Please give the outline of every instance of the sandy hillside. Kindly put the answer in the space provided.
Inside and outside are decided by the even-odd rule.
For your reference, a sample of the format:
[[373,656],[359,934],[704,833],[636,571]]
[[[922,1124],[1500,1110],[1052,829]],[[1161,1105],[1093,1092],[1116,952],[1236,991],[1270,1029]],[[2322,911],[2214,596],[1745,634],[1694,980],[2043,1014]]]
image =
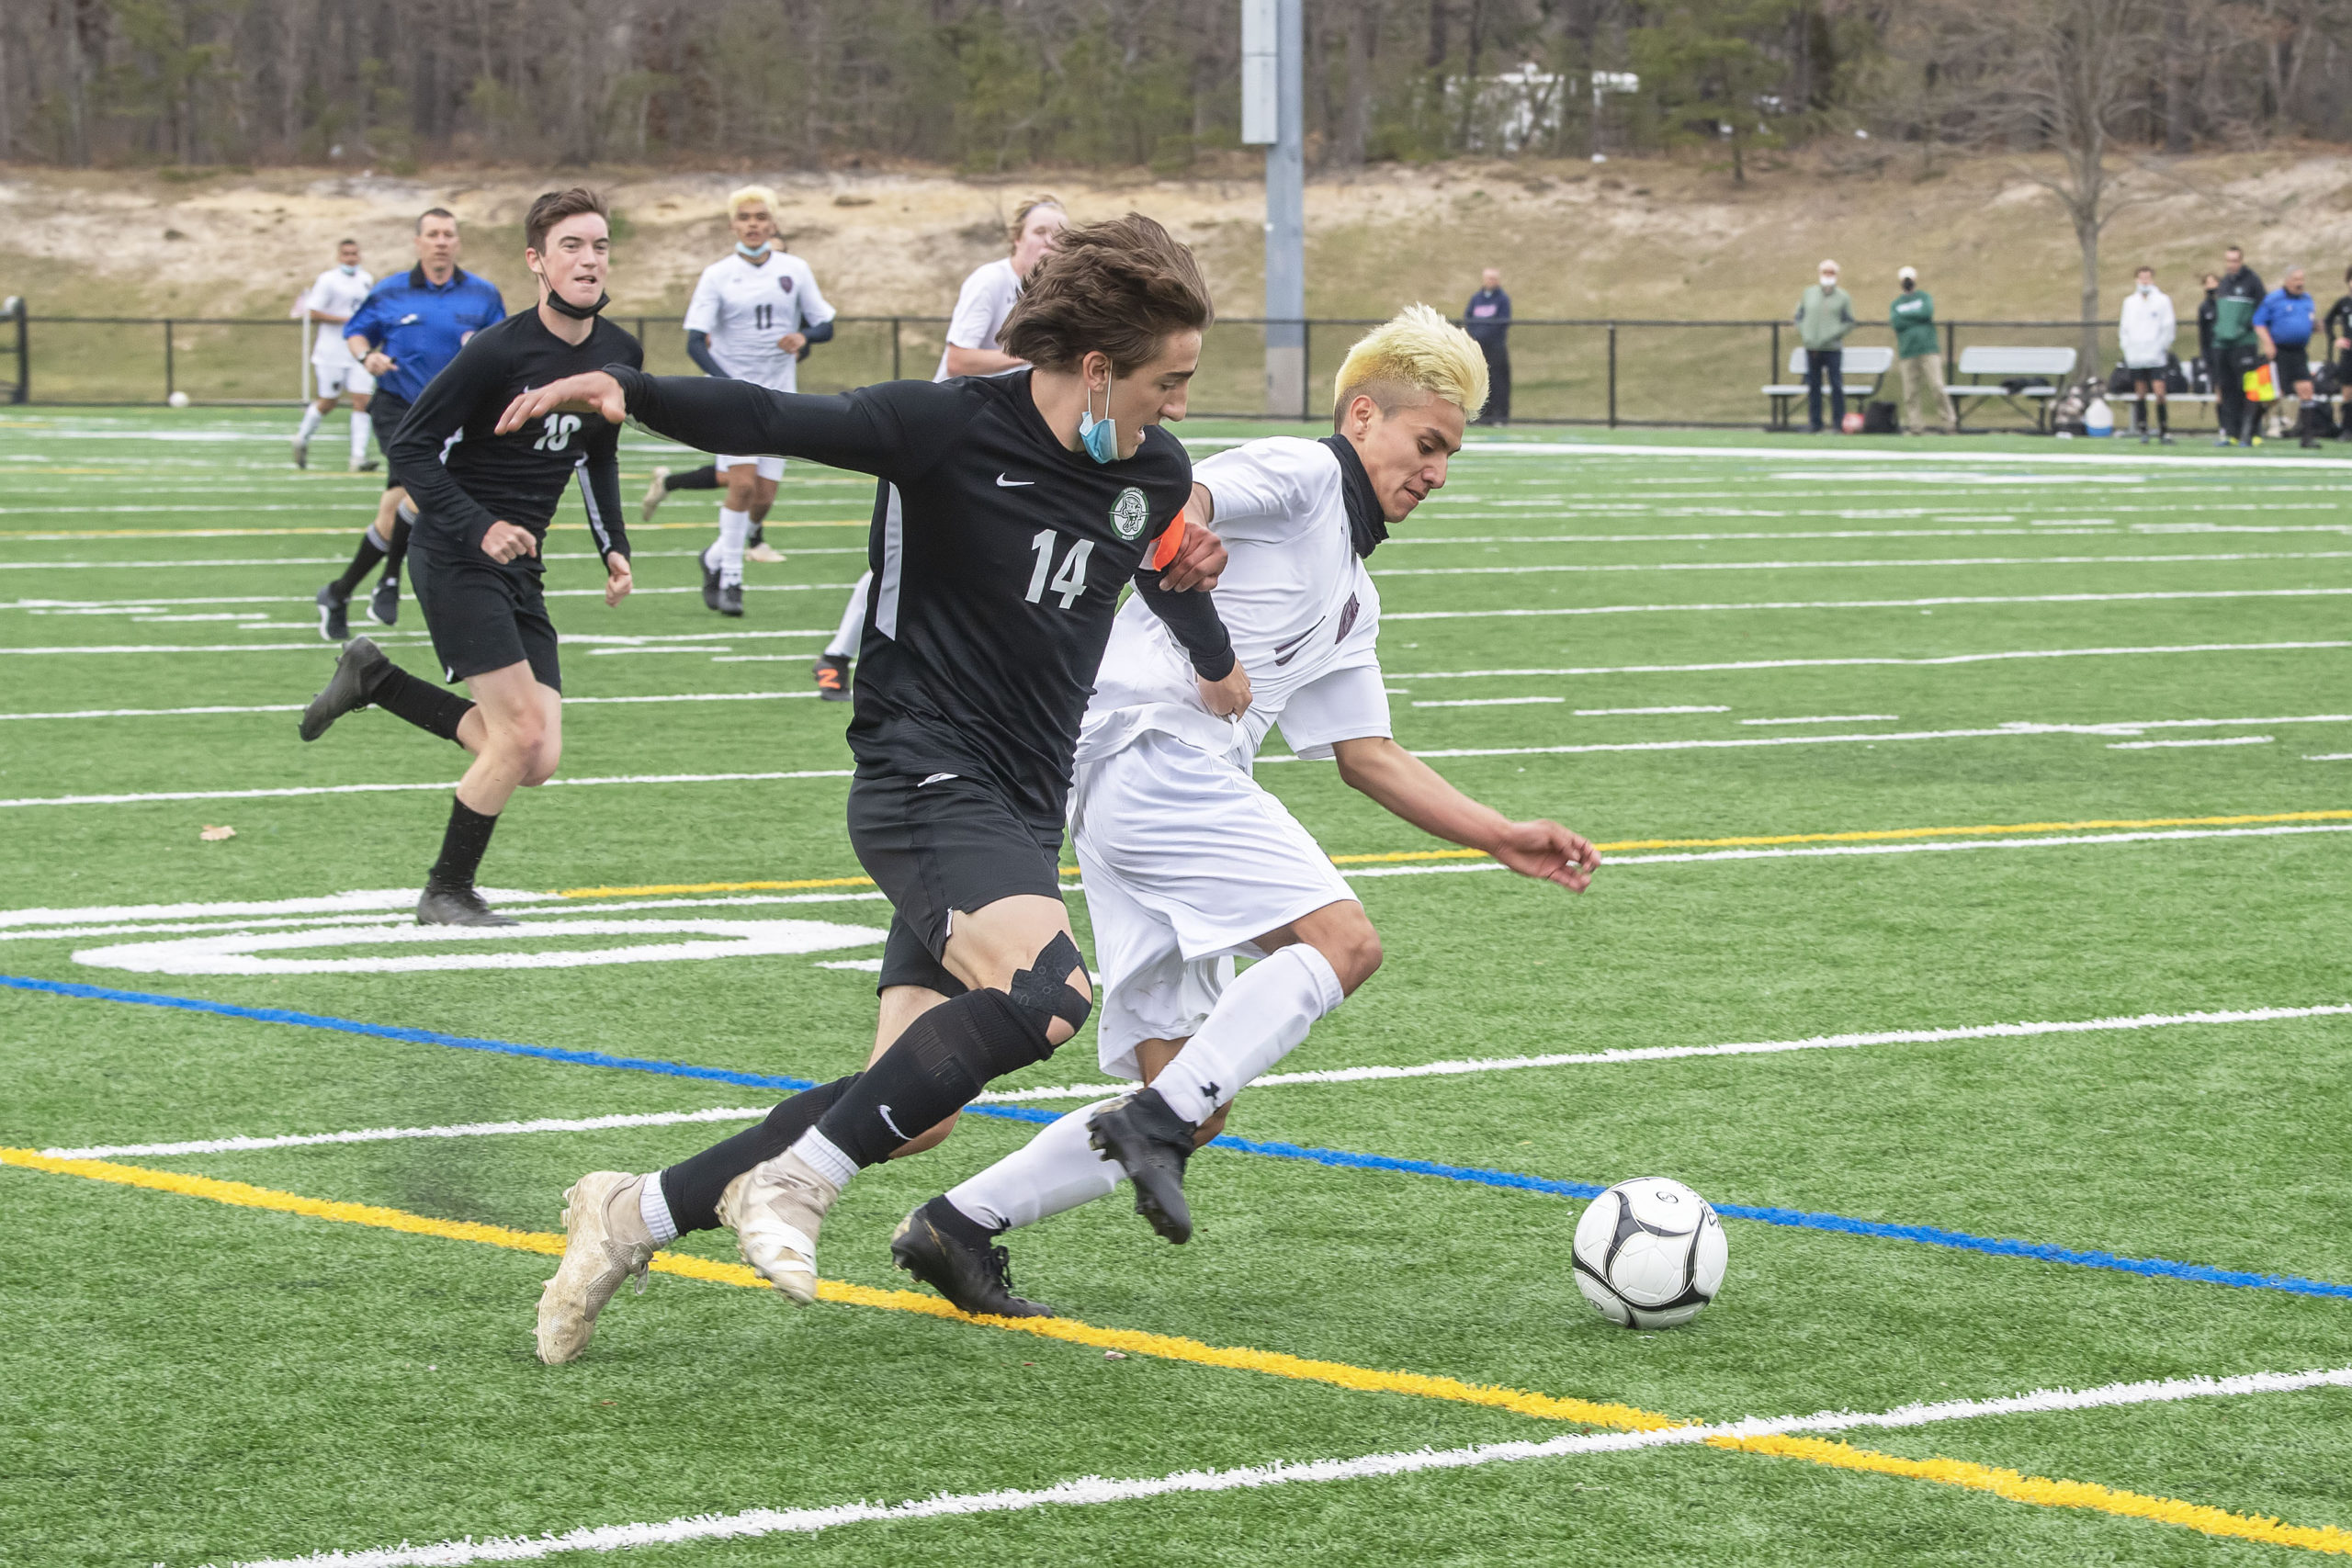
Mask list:
[[[1311,312],[1346,316],[1385,311],[1414,297],[1458,306],[1487,262],[1503,266],[1521,316],[1781,317],[1825,253],[1838,256],[1866,313],[1882,310],[1897,265],[1918,265],[1945,317],[2072,317],[2076,288],[2075,243],[2057,205],[2013,159],[1950,162],[1923,175],[1917,152],[1842,147],[1789,157],[1736,188],[1724,172],[1683,160],[1386,167],[1309,186]],[[0,168],[0,292],[27,294],[40,313],[278,315],[345,234],[358,237],[375,271],[407,265],[410,219],[425,206],[446,205],[468,223],[466,263],[522,295],[519,221],[531,196],[553,181],[533,170],[451,170],[406,178],[300,170],[168,176]],[[2352,255],[2352,157],[2333,151],[2286,150],[2196,159],[2130,176],[2142,203],[2114,220],[2103,266],[2109,309],[2137,260],[2152,259],[2178,300],[2227,240],[2241,240],[2267,277],[2290,260],[2308,261],[2324,299]],[[854,314],[944,314],[963,273],[999,252],[996,225],[1030,184],[980,184],[925,173],[774,174],[786,229],[840,310]],[[616,297],[625,311],[679,310],[699,267],[726,249],[720,199],[741,175],[594,171],[624,220]],[[1080,219],[1136,208],[1159,217],[1202,251],[1227,314],[1258,312],[1261,187],[1247,178],[1123,181],[1060,175],[1033,182],[1059,191]]]

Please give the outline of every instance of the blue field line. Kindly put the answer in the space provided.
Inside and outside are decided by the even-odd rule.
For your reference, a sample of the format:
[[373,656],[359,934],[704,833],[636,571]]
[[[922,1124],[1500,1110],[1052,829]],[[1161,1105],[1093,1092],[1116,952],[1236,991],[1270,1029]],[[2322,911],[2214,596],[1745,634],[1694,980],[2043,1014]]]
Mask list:
[[[761,1075],[661,1060],[541,1046],[349,1020],[280,1009],[259,1009],[200,999],[0,974],[0,987],[79,998],[120,1002],[565,1063],[795,1091],[813,1087],[815,1080],[779,1075]],[[1930,1226],[1899,1224],[1798,1210],[1718,1202],[1713,1205],[1721,1215],[1785,1227],[1826,1231],[2162,1278],[2336,1299],[2352,1299],[2352,1286],[2290,1275],[2266,1274],[1975,1235]],[[1589,1200],[1606,1190],[1601,1184],[1555,1179],[1499,1170],[1221,1135],[1209,1147],[1333,1168],[1419,1175],[1492,1187]],[[1032,1123],[1050,1123],[1063,1113],[1012,1105],[971,1105],[966,1113]]]

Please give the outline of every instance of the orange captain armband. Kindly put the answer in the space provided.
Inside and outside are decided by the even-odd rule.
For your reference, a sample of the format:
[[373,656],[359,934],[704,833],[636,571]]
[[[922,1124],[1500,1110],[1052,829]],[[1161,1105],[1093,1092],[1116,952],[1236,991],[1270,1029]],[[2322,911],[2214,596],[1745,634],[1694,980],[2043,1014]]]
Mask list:
[[1178,515],[1156,540],[1148,562],[1149,569],[1155,571],[1164,571],[1174,560],[1188,532],[1188,511],[1180,511]]

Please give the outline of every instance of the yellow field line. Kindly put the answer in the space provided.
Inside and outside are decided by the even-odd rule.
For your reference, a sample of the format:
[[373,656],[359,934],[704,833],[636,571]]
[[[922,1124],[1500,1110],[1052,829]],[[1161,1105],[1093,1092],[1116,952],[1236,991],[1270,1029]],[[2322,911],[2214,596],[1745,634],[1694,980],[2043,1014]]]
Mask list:
[[[2177,827],[2231,826],[2352,819],[2352,810],[2315,810],[2280,813],[1996,824],[1690,839],[1628,840],[1596,844],[1603,853],[1667,849],[1761,847],[1819,842],[1860,842],[2102,829],[2133,829]],[[587,887],[559,890],[560,897],[582,898],[875,886],[867,877],[776,881],[746,881]],[[1335,865],[1486,859],[1485,852],[1464,849],[1332,855]],[[1060,867],[1063,875],[1079,875],[1079,867]]]
[[2352,1554],[2352,1533],[2335,1528],[2288,1525],[2275,1518],[2238,1514],[2178,1499],[2120,1491],[2092,1483],[2041,1477],[1946,1458],[1913,1460],[1828,1440],[1797,1436],[1722,1437],[1706,1439],[1711,1446],[1803,1460],[1828,1467],[1899,1476],[1993,1494],[2010,1500],[2044,1506],[2085,1509],[2175,1526],[2208,1534],[2336,1554]]
[[[1382,1371],[1139,1331],[1099,1327],[1074,1319],[971,1316],[936,1297],[821,1280],[818,1293],[825,1302],[943,1318],[1100,1348],[1375,1393],[1395,1393],[1498,1408],[1533,1417],[1633,1431],[1659,1430],[1690,1424],[1631,1405],[1560,1397],[1419,1373]],[[2291,1525],[2175,1499],[2117,1490],[2091,1483],[2033,1476],[1946,1458],[1917,1461],[1825,1439],[1793,1436],[1725,1437],[1707,1438],[1711,1446],[1975,1490],[2037,1506],[2093,1510],[2227,1537],[2332,1553],[2352,1553],[2352,1531]],[[28,1149],[0,1147],[0,1164],[206,1199],[217,1202],[560,1257],[565,1237],[470,1222],[443,1220],[380,1206],[320,1199],[232,1181],[104,1161],[56,1158]],[[662,1252],[650,1265],[656,1271],[740,1287],[769,1288],[749,1267]]]

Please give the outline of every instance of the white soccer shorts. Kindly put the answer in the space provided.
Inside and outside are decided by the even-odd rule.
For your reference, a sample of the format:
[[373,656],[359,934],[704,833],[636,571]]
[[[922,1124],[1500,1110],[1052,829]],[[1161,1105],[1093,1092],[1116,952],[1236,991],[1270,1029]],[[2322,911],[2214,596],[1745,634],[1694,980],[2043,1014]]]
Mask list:
[[375,378],[355,360],[340,365],[314,364],[315,397],[322,399],[345,395],[371,396],[376,389]]
[[1316,841],[1278,800],[1238,766],[1164,734],[1147,733],[1126,747],[1076,770],[1071,827],[1095,942],[1100,1066],[1113,1077],[1138,1079],[1135,1049],[1143,1039],[1187,1039],[1200,1027],[1233,973],[1234,956],[1262,957],[1253,939],[1355,895]]
[[715,467],[721,472],[748,464],[756,464],[758,479],[773,481],[779,480],[785,472],[786,461],[783,457],[764,456],[759,457],[718,455],[714,457]]

